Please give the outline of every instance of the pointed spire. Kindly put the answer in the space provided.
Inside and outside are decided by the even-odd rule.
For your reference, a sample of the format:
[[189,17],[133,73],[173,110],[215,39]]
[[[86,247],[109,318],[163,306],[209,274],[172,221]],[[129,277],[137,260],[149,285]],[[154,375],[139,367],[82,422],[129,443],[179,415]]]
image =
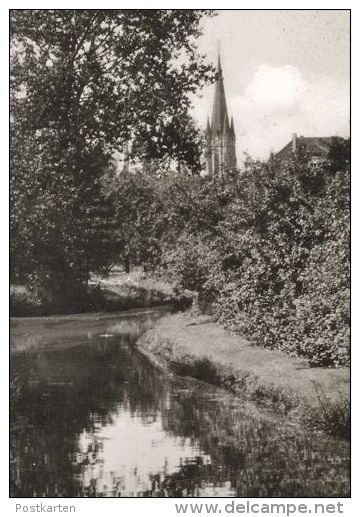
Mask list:
[[213,133],[223,133],[223,124],[225,117],[225,113],[227,117],[227,108],[225,94],[223,79],[221,64],[220,55],[218,55],[217,76],[215,83],[214,99],[213,103],[212,120],[211,128]]
[[218,51],[218,56],[217,71],[221,76],[222,74],[221,60],[220,57],[220,51]]
[[206,133],[208,140],[206,155],[206,165],[207,173],[214,177],[223,177],[228,167],[235,168],[236,164],[235,132],[233,118],[231,118],[231,124],[229,122],[224,85],[220,56],[220,52],[218,58],[216,79],[214,87],[214,97],[211,121],[207,120]]
[[235,137],[235,132],[234,128],[233,117],[231,117],[230,132],[231,136]]
[[230,128],[228,116],[227,112],[225,112],[223,124],[223,135],[228,135],[230,131]]
[[207,117],[206,132],[207,135],[210,135],[211,133],[211,129],[209,119],[209,117]]

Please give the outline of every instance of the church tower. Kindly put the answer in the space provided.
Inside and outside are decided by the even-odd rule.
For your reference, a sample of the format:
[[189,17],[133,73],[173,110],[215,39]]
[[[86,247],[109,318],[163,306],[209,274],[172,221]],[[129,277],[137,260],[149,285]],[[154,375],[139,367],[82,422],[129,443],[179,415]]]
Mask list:
[[225,178],[229,169],[236,167],[235,133],[234,129],[233,118],[229,123],[221,64],[219,55],[217,69],[217,79],[215,83],[215,87],[211,123],[207,120],[206,134],[207,140],[206,165],[207,174],[220,178]]

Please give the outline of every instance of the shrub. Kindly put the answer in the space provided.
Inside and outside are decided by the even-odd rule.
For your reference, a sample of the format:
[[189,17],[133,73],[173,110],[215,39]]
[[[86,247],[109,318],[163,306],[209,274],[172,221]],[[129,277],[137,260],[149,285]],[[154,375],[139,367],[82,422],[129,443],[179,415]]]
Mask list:
[[35,314],[39,306],[39,302],[34,295],[26,286],[20,285],[10,285],[10,314],[13,316],[20,316],[26,314],[30,315]]
[[[171,209],[165,193],[165,210],[178,214],[167,227],[163,236],[162,269],[180,289],[190,289],[198,293],[197,301],[200,309],[212,312],[219,321],[235,332],[245,334],[250,340],[259,345],[308,358],[312,365],[335,366],[348,365],[349,359],[349,163],[342,155],[336,160],[336,152],[331,162],[313,166],[307,156],[295,156],[287,161],[278,161],[275,157],[265,164],[248,161],[244,172],[226,188],[207,182],[189,182],[187,188],[196,192],[196,200],[188,192],[189,201],[185,202],[182,193],[179,198],[171,196]],[[186,217],[181,217],[181,209],[186,203]],[[204,207],[210,211],[206,220]]]
[[349,397],[345,397],[342,393],[337,400],[333,401],[329,400],[325,393],[317,387],[315,387],[318,399],[318,406],[311,408],[308,413],[305,419],[305,423],[314,428],[345,439],[350,439],[351,427],[351,409]]

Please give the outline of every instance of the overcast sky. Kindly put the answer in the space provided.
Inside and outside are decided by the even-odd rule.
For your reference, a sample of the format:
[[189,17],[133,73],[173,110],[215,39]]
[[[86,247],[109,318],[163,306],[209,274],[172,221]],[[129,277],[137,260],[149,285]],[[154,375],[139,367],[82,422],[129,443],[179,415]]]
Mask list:
[[[349,136],[349,12],[336,10],[262,10],[228,10],[218,12],[218,17],[204,21],[204,34],[198,46],[216,64],[218,48],[220,49],[229,114],[233,115],[237,140],[237,155],[240,162],[244,151],[256,158],[266,158],[271,151],[278,151],[289,141],[293,132],[306,136]],[[205,126],[207,114],[211,114],[213,86],[203,91],[203,98],[194,102],[194,116],[201,126]]]

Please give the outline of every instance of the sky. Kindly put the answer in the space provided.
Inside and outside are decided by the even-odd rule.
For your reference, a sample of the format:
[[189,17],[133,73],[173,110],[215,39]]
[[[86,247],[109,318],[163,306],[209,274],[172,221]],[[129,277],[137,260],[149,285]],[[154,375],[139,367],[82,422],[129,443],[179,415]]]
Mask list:
[[[199,41],[199,50],[207,56],[210,62],[216,64],[218,49],[220,50],[229,116],[233,115],[237,140],[237,161],[242,162],[244,152],[255,158],[266,159],[272,151],[277,152],[291,140],[292,133],[304,136],[349,136],[350,100],[350,16],[348,10],[220,10],[215,18],[206,18],[203,23],[203,35]],[[203,90],[202,97],[194,100],[193,114],[199,125],[205,128],[206,118],[211,115],[213,91],[212,86]]]

